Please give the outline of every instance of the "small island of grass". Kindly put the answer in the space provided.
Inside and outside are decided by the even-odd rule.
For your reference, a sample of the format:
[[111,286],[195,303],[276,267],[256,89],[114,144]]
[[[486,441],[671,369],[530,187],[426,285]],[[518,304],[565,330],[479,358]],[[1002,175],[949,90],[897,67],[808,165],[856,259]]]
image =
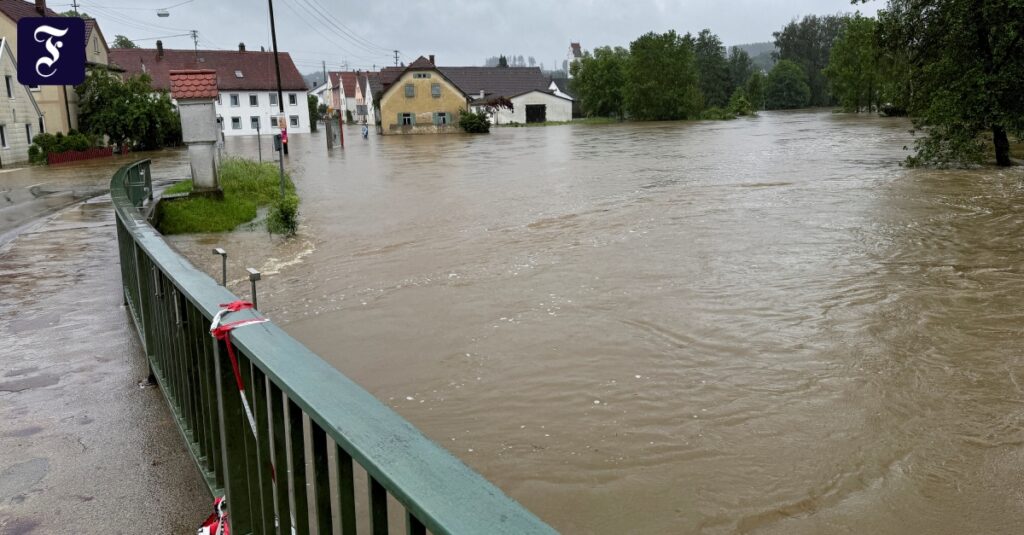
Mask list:
[[171,197],[177,194],[192,192],[192,180],[186,180],[170,186],[164,191],[158,218],[158,229],[165,234],[228,232],[257,218],[259,207],[270,206],[270,211],[267,217],[268,230],[282,234],[295,234],[298,200],[293,183],[286,172],[285,179],[285,199],[280,199],[280,178],[278,166],[272,163],[258,163],[248,159],[232,158],[222,161],[219,171],[219,180],[223,195],[222,199],[198,195],[179,198]]

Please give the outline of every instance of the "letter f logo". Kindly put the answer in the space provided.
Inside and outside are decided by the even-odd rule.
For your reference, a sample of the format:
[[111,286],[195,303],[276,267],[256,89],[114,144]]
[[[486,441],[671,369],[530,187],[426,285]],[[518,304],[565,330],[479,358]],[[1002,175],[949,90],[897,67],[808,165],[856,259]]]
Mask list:
[[83,19],[76,17],[27,17],[18,20],[18,81],[24,85],[76,85],[84,82],[85,72],[85,25]]

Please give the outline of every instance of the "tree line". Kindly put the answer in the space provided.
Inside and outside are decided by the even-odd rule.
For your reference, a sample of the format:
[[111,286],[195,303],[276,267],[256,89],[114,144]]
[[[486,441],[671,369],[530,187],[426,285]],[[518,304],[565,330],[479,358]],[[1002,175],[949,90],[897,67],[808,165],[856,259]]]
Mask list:
[[938,3],[913,0],[889,0],[876,18],[855,14],[811,15],[792,21],[773,34],[775,65],[766,73],[755,67],[746,52],[735,47],[728,53],[718,37],[706,29],[697,34],[649,33],[638,38],[628,47],[599,47],[572,65],[572,87],[585,115],[652,120],[690,119],[737,115],[743,104],[755,110],[837,106],[848,112],[877,112],[887,115],[910,115],[916,128],[925,134],[917,139],[915,155],[907,159],[910,164],[958,164],[982,162],[993,151],[998,165],[1010,165],[1009,135],[1024,141],[1024,6],[1017,0],[947,0]]
[[757,75],[750,57],[745,51],[735,48],[727,55],[725,47],[717,35],[706,29],[695,36],[690,34],[680,35],[673,30],[663,33],[650,32],[634,40],[628,49],[621,47],[601,47],[587,52],[569,67],[573,76],[572,87],[584,113],[589,116],[611,116],[641,120],[663,120],[717,118],[749,114],[753,109],[751,103],[763,100],[764,83]]

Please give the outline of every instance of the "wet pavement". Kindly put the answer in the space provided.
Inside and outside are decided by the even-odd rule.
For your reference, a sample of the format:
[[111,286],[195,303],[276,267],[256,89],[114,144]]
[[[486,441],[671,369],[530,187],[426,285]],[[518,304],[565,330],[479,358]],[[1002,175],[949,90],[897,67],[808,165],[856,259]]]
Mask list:
[[[158,390],[137,385],[146,375],[145,361],[137,335],[122,302],[113,215],[109,197],[101,197],[64,209],[42,219],[27,206],[10,228],[21,228],[20,235],[0,246],[0,443],[0,535],[66,533],[190,533],[209,512],[211,499]],[[102,186],[120,163],[107,160],[104,167],[83,172],[60,183],[68,190]],[[165,158],[164,173],[180,172],[180,159],[173,154]],[[0,175],[0,182],[9,192],[25,185]],[[38,169],[24,173],[53,178]]]

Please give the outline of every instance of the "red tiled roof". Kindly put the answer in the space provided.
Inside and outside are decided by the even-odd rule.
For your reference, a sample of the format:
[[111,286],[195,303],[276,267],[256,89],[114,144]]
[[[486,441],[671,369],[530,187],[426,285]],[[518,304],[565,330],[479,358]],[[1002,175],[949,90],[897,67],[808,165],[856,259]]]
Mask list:
[[[21,0],[0,0],[0,13],[2,13],[15,22],[25,17],[40,17],[39,13],[36,10],[35,2],[28,2]],[[51,17],[59,17],[60,15],[48,8],[46,10],[46,16]]]
[[[198,61],[194,50],[165,49],[162,57],[157,57],[157,49],[111,49],[109,53],[110,62],[122,68],[130,75],[145,73],[151,77],[153,88],[170,90],[169,71],[174,70],[212,70],[216,72],[219,90],[254,90],[271,91],[277,89],[273,52],[222,50],[198,50]],[[281,52],[279,57],[283,90],[296,91],[306,91],[306,84],[287,52]],[[236,76],[236,71],[240,71],[241,77]]]
[[204,70],[174,70],[169,72],[172,99],[214,99],[218,96],[217,81],[217,73],[213,70],[208,69]]
[[408,69],[414,70],[427,69],[433,69],[435,66],[433,62],[429,59],[423,56],[420,56],[408,66]]
[[332,88],[343,87],[347,98],[354,98],[356,85],[358,82],[358,74],[353,71],[330,71],[328,74],[331,80]]

